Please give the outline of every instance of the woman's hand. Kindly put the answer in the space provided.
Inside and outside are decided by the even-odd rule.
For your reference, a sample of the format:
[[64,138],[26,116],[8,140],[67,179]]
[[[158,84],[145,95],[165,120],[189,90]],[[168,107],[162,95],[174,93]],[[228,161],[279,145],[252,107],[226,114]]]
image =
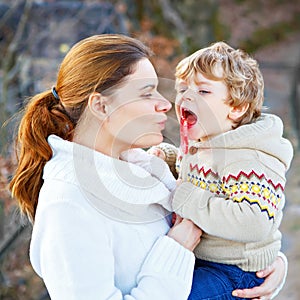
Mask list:
[[265,269],[256,273],[258,277],[262,278],[265,277],[264,283],[259,286],[250,289],[246,289],[238,290],[233,291],[233,296],[241,298],[249,298],[255,300],[263,299],[264,300],[268,300],[272,299],[273,294],[277,288],[282,282],[285,274],[285,270],[286,266],[282,258],[278,256],[274,262],[269,266]]
[[187,249],[191,251],[193,251],[198,244],[199,244],[201,235],[202,235],[202,230],[191,221],[190,220],[181,218],[179,215],[176,215],[176,219],[174,224],[173,226],[169,231],[167,235],[175,240],[180,244]]

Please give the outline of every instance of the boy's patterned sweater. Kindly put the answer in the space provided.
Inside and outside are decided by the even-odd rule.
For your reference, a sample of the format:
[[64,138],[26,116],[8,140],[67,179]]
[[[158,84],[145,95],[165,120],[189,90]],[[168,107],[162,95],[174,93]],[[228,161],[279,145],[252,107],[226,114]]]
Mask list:
[[283,129],[282,121],[278,117],[268,114],[263,114],[255,123],[244,125],[236,129],[215,137],[208,141],[195,143],[189,148],[189,152],[186,156],[179,155],[177,166],[183,182],[176,190],[173,201],[173,208],[179,215],[192,220],[204,231],[201,241],[195,251],[197,257],[206,260],[222,263],[236,265],[246,271],[255,271],[263,269],[271,263],[277,255],[281,245],[281,234],[278,229],[282,218],[282,211],[285,201],[283,193],[286,181],[285,174],[289,167],[293,156],[293,149],[289,141],[282,137]]

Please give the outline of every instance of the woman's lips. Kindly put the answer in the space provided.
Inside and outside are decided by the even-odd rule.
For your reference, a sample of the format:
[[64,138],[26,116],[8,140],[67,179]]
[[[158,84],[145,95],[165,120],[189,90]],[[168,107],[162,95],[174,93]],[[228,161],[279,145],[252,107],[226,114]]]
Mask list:
[[166,120],[165,120],[158,122],[159,125],[161,130],[164,130],[165,128]]
[[188,126],[192,126],[196,124],[197,120],[197,118],[196,114],[189,110],[185,108],[182,108],[181,111],[181,122],[182,122],[186,121],[188,125]]

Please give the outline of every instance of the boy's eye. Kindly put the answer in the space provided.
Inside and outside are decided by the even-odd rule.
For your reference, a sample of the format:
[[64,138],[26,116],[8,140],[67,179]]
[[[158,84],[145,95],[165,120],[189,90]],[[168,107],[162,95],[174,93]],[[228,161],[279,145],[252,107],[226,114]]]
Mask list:
[[208,94],[211,93],[207,90],[199,90],[199,93],[202,94]]

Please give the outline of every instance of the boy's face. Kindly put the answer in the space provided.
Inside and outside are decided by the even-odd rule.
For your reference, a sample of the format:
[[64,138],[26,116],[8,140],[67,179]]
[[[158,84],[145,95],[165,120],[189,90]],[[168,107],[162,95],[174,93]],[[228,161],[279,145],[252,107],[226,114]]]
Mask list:
[[229,116],[231,109],[231,107],[224,102],[229,98],[227,85],[222,81],[217,81],[208,79],[202,73],[197,73],[193,81],[186,82],[182,80],[178,80],[176,84],[176,89],[177,93],[176,100],[176,112],[179,120],[186,119],[188,124],[188,136],[190,140],[204,141],[227,131],[231,130],[233,123]]

